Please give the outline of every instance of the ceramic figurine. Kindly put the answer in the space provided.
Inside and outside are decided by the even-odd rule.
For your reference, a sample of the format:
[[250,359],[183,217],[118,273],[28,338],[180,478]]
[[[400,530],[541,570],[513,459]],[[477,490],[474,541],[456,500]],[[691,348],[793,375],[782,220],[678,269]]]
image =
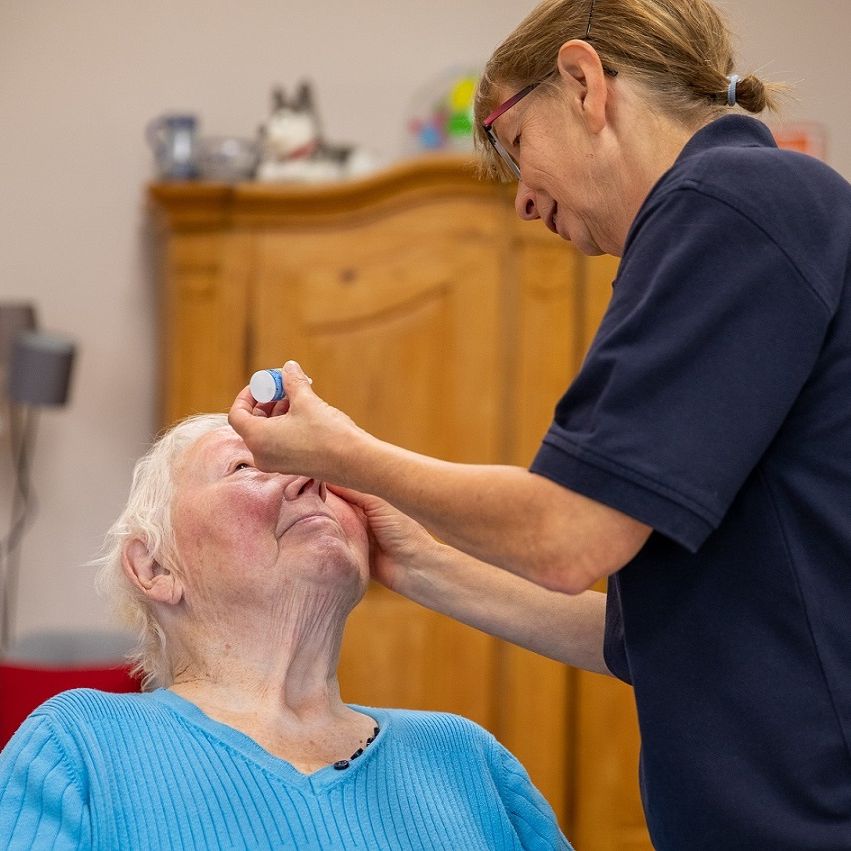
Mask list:
[[290,100],[280,86],[273,91],[272,112],[260,129],[261,159],[256,175],[259,181],[325,182],[349,178],[373,170],[375,164],[362,149],[346,145],[332,145],[325,141],[310,84],[304,81]]

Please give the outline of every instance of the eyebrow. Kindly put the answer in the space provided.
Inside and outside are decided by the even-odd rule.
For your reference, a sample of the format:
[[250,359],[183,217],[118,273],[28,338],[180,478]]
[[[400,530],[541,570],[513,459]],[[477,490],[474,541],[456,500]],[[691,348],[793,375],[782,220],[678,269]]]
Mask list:
[[243,442],[242,444],[234,444],[223,447],[220,457],[216,457],[216,464],[220,463],[220,459],[223,460],[226,468],[230,466],[236,458],[253,459],[253,455]]
[[[199,460],[204,467],[215,471],[226,470],[236,455],[242,453],[250,455],[249,450],[237,435],[228,435],[216,441],[208,439],[202,448]],[[214,432],[209,432],[198,440],[202,440]]]
[[[514,141],[517,135],[516,131],[509,134],[510,138],[508,142],[504,140],[509,137],[503,132],[500,132],[500,128],[494,123],[492,130],[500,141],[506,147],[513,147]],[[519,108],[520,104],[518,104],[518,111],[510,115],[506,113],[500,116],[501,127],[504,132],[507,127],[507,123],[513,121],[515,129],[519,118]]]

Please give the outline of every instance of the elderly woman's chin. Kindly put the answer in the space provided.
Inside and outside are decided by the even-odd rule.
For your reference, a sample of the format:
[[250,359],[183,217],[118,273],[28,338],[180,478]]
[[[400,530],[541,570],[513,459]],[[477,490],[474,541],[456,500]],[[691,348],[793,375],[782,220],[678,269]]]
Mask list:
[[366,547],[358,547],[353,542],[334,534],[312,535],[309,549],[301,560],[300,579],[340,592],[350,591],[353,606],[363,597],[369,581],[368,552]]

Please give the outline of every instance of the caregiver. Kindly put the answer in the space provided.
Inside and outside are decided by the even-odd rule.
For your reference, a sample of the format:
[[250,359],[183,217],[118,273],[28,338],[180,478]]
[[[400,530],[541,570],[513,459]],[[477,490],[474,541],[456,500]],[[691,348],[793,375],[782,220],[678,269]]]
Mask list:
[[[564,661],[612,674],[634,685],[642,742],[641,780],[646,817],[656,849],[780,849],[817,851],[851,846],[851,187],[827,165],[777,147],[766,125],[744,114],[769,108],[778,91],[752,75],[737,75],[728,32],[714,7],[704,0],[544,0],[497,49],[486,66],[476,105],[484,167],[517,179],[516,209],[521,218],[538,220],[584,253],[622,256],[610,304],[577,379],[566,389],[531,469],[447,463],[380,442],[316,396],[297,363],[284,367],[287,401],[257,406],[247,388],[236,399],[229,418],[262,469],[318,477],[362,493],[342,492],[366,512],[375,541],[375,576],[420,602]],[[586,589],[608,575],[607,597]],[[440,543],[381,499],[423,524]]]

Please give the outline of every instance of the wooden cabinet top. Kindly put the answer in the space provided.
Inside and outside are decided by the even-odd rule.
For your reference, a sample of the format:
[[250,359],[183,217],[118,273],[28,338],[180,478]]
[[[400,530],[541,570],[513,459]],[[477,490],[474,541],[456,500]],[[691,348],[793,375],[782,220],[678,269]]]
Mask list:
[[363,209],[385,206],[405,206],[438,196],[477,195],[510,204],[512,195],[511,187],[477,178],[474,158],[456,155],[430,155],[404,161],[364,178],[323,184],[304,184],[247,182],[241,183],[165,182],[150,184],[148,191],[149,200],[168,228],[175,230],[205,229],[268,223],[278,224],[308,220],[335,219]]

